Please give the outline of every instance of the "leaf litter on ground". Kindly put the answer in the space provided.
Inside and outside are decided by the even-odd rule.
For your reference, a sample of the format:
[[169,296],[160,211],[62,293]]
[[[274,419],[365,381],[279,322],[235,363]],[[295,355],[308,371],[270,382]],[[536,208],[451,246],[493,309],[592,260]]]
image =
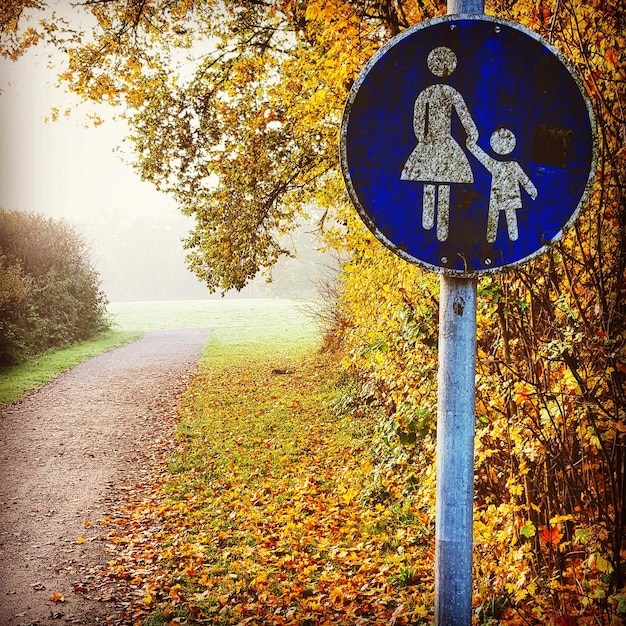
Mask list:
[[124,583],[123,619],[128,623],[152,625],[165,624],[415,624],[431,622],[433,542],[432,533],[423,532],[432,520],[426,518],[415,524],[416,510],[408,512],[361,498],[363,479],[372,468],[366,428],[355,428],[348,417],[339,418],[333,410],[334,368],[323,354],[313,353],[286,363],[264,358],[243,364],[203,365],[181,404],[176,450],[151,487],[130,495],[119,518],[106,520],[113,557],[105,574]]

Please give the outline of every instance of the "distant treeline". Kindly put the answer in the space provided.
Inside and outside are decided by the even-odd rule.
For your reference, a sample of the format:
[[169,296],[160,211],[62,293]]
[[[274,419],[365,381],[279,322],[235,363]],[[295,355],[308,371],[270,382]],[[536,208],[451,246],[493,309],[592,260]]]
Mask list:
[[0,211],[0,365],[16,364],[47,350],[68,345],[89,338],[108,327],[106,308],[107,300],[100,288],[99,277],[90,260],[87,245],[75,227],[63,220],[57,220],[33,213]]

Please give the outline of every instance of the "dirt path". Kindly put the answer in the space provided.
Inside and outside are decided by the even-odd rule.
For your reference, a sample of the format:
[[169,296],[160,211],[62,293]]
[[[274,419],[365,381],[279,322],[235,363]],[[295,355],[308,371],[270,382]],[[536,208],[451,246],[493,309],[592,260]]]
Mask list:
[[115,508],[116,499],[123,490],[150,479],[157,460],[170,448],[179,398],[185,390],[210,331],[206,329],[157,331],[134,343],[82,363],[26,399],[0,411],[0,622],[3,626],[60,623],[95,625],[115,622],[114,593],[98,574],[107,559],[106,529],[98,523]]

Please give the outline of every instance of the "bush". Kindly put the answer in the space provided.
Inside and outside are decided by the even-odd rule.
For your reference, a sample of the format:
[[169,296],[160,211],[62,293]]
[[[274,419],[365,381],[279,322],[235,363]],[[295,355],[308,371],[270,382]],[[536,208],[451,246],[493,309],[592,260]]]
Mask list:
[[[615,116],[626,84],[624,76],[616,77],[601,49],[623,48],[624,3],[581,3],[574,13],[559,5],[548,21],[534,24],[543,35],[553,37],[581,69],[593,99],[599,130],[599,166],[592,196],[569,234],[547,254],[516,270],[480,280],[478,306],[474,538],[475,609],[483,623],[496,618],[502,623],[551,624],[623,624],[626,607],[626,166],[623,117]],[[381,408],[372,455],[373,477],[367,494],[389,506],[397,501],[434,513],[426,488],[433,490],[437,318],[436,285],[431,277],[405,266],[360,230],[353,212],[344,214],[332,234],[351,258],[342,268],[339,303],[344,324],[335,342],[342,350],[342,361],[360,383],[376,390],[376,402]],[[601,34],[593,25],[600,20],[607,26]],[[358,400],[364,393],[351,392]]]
[[106,298],[100,289],[99,277],[90,260],[87,246],[75,227],[65,221],[48,218],[38,214],[0,211],[0,365],[12,365],[52,348],[56,348],[87,339],[108,327],[106,315]]

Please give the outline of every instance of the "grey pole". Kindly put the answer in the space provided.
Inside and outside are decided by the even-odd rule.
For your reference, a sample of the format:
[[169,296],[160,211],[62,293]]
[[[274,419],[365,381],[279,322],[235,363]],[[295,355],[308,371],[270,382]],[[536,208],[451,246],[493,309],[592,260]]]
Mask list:
[[435,585],[435,626],[470,626],[472,609],[472,547],[474,452],[474,422],[477,280],[442,276],[440,284],[437,446]]
[[447,0],[447,12],[449,15],[463,13],[484,14],[484,0]]
[[[472,570],[475,392],[476,314],[477,279],[454,278],[443,275],[440,281],[440,306],[439,329],[436,510],[435,587],[435,626],[472,626]],[[484,0],[447,0],[447,14],[468,13],[484,13]]]

